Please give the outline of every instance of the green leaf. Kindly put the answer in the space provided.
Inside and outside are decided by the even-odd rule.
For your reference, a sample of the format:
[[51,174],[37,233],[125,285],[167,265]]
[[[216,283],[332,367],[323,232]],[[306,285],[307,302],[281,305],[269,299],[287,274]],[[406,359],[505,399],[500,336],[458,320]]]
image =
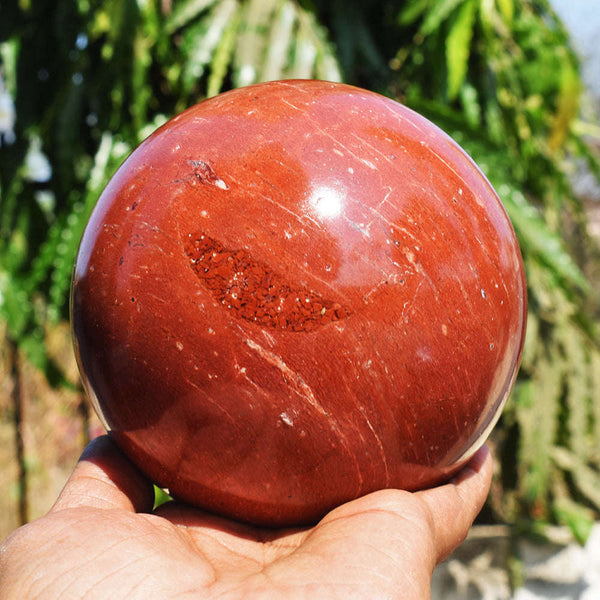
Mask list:
[[261,80],[266,81],[280,79],[284,71],[285,66],[289,58],[289,53],[292,42],[294,25],[297,17],[295,4],[288,0],[282,0],[273,19],[264,64],[261,75]]
[[[378,38],[379,33],[369,27],[369,21],[365,18],[364,11],[359,8],[360,5],[342,0],[333,0],[331,4],[331,24],[334,36],[338,58],[345,72],[349,75],[354,72],[368,72],[373,80],[387,76],[389,70],[387,61],[384,57]],[[316,22],[313,30],[317,32],[322,27]]]
[[315,26],[312,30],[316,40],[317,50],[317,57],[314,71],[314,75],[318,79],[335,82],[342,82],[343,78],[335,50],[329,40],[327,30],[315,21]]
[[3,263],[2,267],[9,272],[18,272],[24,264],[28,256],[30,249],[30,245],[27,233],[31,226],[31,216],[30,211],[22,210],[17,216],[14,230],[10,232],[10,236],[8,240],[7,247],[3,249]]
[[291,55],[291,62],[285,76],[301,78],[314,78],[332,81],[339,81],[343,79],[335,50],[329,40],[327,31],[317,20],[311,11],[300,8],[297,12],[298,24],[294,46]]
[[231,16],[219,43],[215,51],[210,67],[210,73],[207,85],[207,96],[212,97],[220,92],[227,72],[230,66],[235,46],[236,36],[239,28],[240,18],[240,12],[239,9]]
[[440,26],[450,15],[456,8],[462,4],[465,0],[433,0],[433,4],[428,9],[426,13],[422,24],[419,31],[421,35],[427,36],[438,30]]
[[317,56],[317,50],[310,34],[310,25],[306,16],[300,14],[299,23],[294,44],[291,63],[286,72],[287,77],[295,79],[306,79],[311,77]]
[[151,53],[150,53],[152,41],[141,28],[137,33],[134,40],[134,57],[131,87],[136,93],[136,97],[135,101],[131,103],[130,108],[132,115],[135,129],[140,129],[146,120],[148,109],[148,105],[152,97],[151,88],[147,83],[150,69],[152,65]]
[[49,358],[46,352],[43,333],[39,327],[33,330],[19,339],[19,346],[25,353],[34,366],[43,371],[48,371],[49,367]]
[[166,491],[159,487],[154,484],[155,501],[154,499],[154,509],[155,509],[164,504],[172,500],[172,498]]
[[485,122],[490,140],[496,144],[506,143],[506,130],[502,115],[502,111],[498,103],[496,96],[488,98],[485,104]]
[[591,402],[593,418],[594,461],[596,465],[600,465],[600,352],[597,347],[594,347],[590,357],[590,376]]
[[580,460],[568,449],[560,446],[555,446],[551,451],[551,458],[561,469],[571,475],[578,489],[596,508],[600,511],[600,476],[596,470],[589,467]]
[[202,13],[215,4],[218,0],[184,0],[177,3],[175,9],[168,19],[166,25],[166,29],[168,33],[172,33],[181,28],[187,25]]
[[446,39],[446,55],[448,74],[448,96],[450,100],[454,100],[458,94],[467,74],[470,51],[477,6],[476,0],[467,0],[461,7]]
[[14,96],[16,92],[16,84],[17,76],[16,72],[17,66],[17,60],[19,49],[20,41],[18,36],[10,40],[0,43],[0,61],[2,65],[2,74],[5,87],[12,96]]
[[522,354],[521,369],[529,372],[535,363],[540,343],[540,319],[536,312],[535,312],[530,309],[528,311],[527,318],[526,335]]
[[579,102],[582,86],[579,75],[574,66],[567,61],[564,61],[560,74],[560,83],[559,94],[556,112],[553,119],[553,126],[549,138],[548,145],[553,150],[559,148],[567,138],[571,124],[577,115],[579,107]]
[[317,79],[334,82],[342,82],[343,78],[338,60],[337,60],[335,55],[329,48],[328,44],[324,43],[320,48],[317,55],[317,61],[315,67],[315,75]]
[[514,0],[496,0],[497,5],[501,15],[506,25],[510,27],[512,25],[515,11]]
[[244,6],[244,13],[242,17],[242,23],[235,53],[235,61],[234,82],[237,87],[253,84],[259,80],[264,62],[270,31],[270,24],[278,4],[278,0],[249,0]]
[[569,447],[579,460],[586,461],[590,458],[590,430],[589,426],[591,419],[589,370],[589,365],[587,348],[589,341],[571,321],[557,325],[556,335],[562,347],[566,363],[567,373],[565,392],[566,396],[565,400],[568,411],[567,427],[569,435]]
[[573,285],[585,291],[589,290],[589,283],[579,268],[564,247],[563,239],[556,233],[550,230],[542,217],[525,199],[519,191],[502,197],[514,226],[522,241],[523,246],[540,258],[546,266],[554,271],[556,275]]
[[522,494],[531,502],[544,502],[549,489],[552,473],[551,452],[556,441],[563,369],[561,358],[555,352],[551,345],[549,350],[538,359],[532,378],[523,382],[516,388],[514,397],[517,419],[520,434],[518,462],[519,466],[519,477]]
[[478,97],[477,91],[475,87],[467,82],[464,82],[460,87],[460,101],[463,108],[463,112],[466,118],[468,125],[474,129],[480,127],[482,122],[482,112]]
[[229,23],[238,8],[237,0],[221,0],[204,19],[186,31],[186,37],[188,41],[187,56],[183,72],[183,85],[185,93],[189,93],[203,75],[207,66],[209,65]]
[[431,0],[414,0],[414,1],[406,3],[405,7],[401,10],[398,16],[398,23],[402,25],[411,25],[420,18],[427,9]]
[[594,512],[588,508],[576,502],[567,496],[561,496],[555,500],[553,509],[558,522],[569,528],[577,541],[583,546],[586,542],[592,530],[595,520]]
[[32,317],[32,307],[22,281],[16,276],[1,270],[0,275],[0,313],[7,324],[10,335],[14,339],[19,343],[24,339],[26,329]]

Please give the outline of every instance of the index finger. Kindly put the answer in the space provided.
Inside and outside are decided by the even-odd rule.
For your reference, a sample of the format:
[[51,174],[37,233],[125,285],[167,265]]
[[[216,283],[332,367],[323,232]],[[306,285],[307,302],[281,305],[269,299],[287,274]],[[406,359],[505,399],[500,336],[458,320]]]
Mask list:
[[121,452],[109,436],[104,435],[89,443],[50,512],[54,512],[69,508],[83,507],[107,509],[118,509],[134,512],[144,512],[152,510],[154,499],[154,489],[152,484]]

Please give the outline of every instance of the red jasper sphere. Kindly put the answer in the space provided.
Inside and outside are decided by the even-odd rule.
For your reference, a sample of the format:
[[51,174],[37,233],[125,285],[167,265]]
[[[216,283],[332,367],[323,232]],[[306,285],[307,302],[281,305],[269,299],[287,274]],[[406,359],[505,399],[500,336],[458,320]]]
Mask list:
[[169,121],[132,152],[103,192],[84,233],[75,267],[72,294],[72,324],[80,368],[90,396],[115,441],[143,472],[177,498],[231,518],[274,526],[315,522],[335,505],[388,486],[412,490],[437,484],[455,473],[481,445],[498,418],[516,376],[522,349],[526,316],[526,289],[521,257],[513,228],[494,190],[470,158],[440,129],[405,107],[380,95],[345,85],[314,81],[281,81],[235,90],[202,102]]

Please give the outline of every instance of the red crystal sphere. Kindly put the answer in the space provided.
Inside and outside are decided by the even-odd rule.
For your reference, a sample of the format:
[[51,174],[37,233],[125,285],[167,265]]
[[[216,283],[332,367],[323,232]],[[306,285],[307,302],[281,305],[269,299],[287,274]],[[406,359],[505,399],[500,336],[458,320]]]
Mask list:
[[79,364],[87,391],[115,441],[143,472],[175,497],[221,515],[272,526],[312,523],[338,504],[386,486],[413,490],[437,484],[454,474],[482,444],[498,418],[515,379],[522,350],[526,317],[526,288],[521,255],[510,220],[491,185],[461,148],[432,123],[391,99],[350,86],[317,81],[281,81],[234,90],[198,104],[166,123],[132,153],[106,187],[87,225],[76,262],[72,292],[72,325]]

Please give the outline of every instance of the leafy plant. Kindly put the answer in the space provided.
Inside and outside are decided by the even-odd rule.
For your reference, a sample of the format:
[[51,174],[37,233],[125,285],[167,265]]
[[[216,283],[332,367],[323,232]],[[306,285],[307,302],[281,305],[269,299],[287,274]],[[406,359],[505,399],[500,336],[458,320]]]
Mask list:
[[[571,180],[574,161],[584,161],[600,180],[600,163],[583,134],[592,129],[581,120],[582,89],[577,58],[570,49],[568,36],[545,0],[372,0],[107,0],[22,0],[0,6],[0,133],[0,316],[6,321],[10,338],[59,383],[61,370],[50,362],[44,350],[44,331],[51,323],[67,317],[70,271],[83,226],[103,186],[127,153],[163,121],[196,101],[230,88],[263,80],[294,77],[342,80],[394,96],[435,121],[469,151],[496,187],[512,219],[521,243],[529,282],[528,333],[520,378],[494,437],[500,469],[488,507],[496,518],[513,521],[524,517],[566,523],[582,538],[591,520],[600,514],[600,359],[597,327],[598,291],[589,279],[600,267],[599,251],[587,234],[585,213]],[[17,121],[9,121],[12,100]]]

